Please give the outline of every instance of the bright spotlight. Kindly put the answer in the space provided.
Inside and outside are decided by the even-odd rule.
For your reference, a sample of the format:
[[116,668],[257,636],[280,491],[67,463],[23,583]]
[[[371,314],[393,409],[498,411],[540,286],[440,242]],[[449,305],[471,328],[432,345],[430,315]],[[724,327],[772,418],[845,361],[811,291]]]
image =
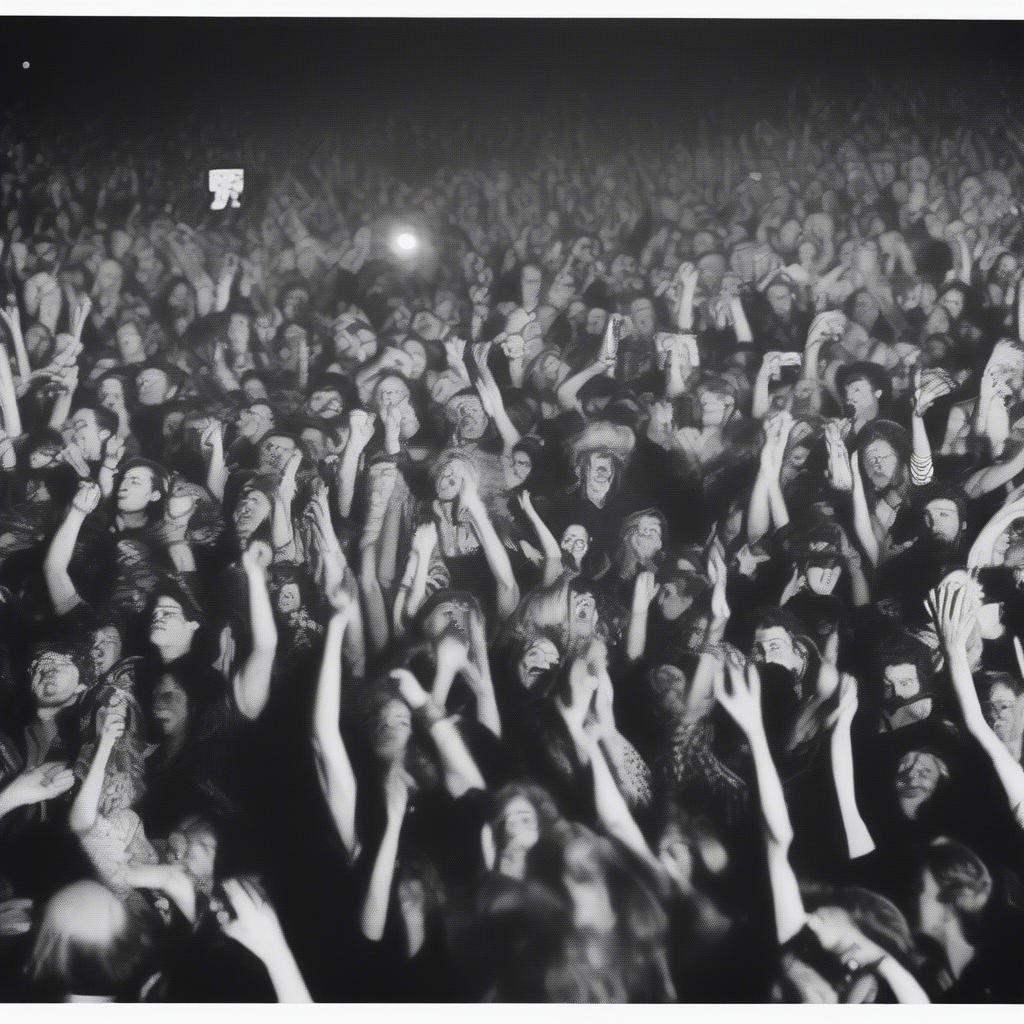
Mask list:
[[394,239],[394,248],[401,254],[408,255],[416,251],[419,245],[418,240],[412,232],[408,231],[402,231],[397,234]]

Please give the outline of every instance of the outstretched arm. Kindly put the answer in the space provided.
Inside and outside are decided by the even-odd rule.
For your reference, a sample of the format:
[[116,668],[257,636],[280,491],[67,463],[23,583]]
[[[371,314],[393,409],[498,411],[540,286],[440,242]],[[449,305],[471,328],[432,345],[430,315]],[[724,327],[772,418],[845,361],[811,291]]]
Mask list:
[[930,593],[927,604],[944,647],[952,684],[967,730],[979,744],[989,758],[1002,786],[1016,821],[1024,829],[1024,769],[993,731],[985,720],[973,681],[967,651],[967,642],[975,619],[967,584],[950,582],[942,584]]
[[232,685],[235,702],[240,712],[249,720],[255,720],[263,711],[269,697],[272,670],[277,644],[277,631],[266,583],[265,571],[270,562],[270,553],[265,544],[257,543],[250,545],[241,558],[247,580],[253,648],[239,671],[233,676]]
[[313,747],[318,777],[335,827],[350,858],[355,858],[358,848],[355,821],[357,784],[340,730],[342,668],[342,646],[345,632],[351,617],[354,604],[339,583],[327,594],[334,611],[327,628],[313,711],[312,733]]
[[852,676],[844,675],[841,680],[839,706],[830,718],[831,732],[831,761],[833,778],[850,860],[866,855],[875,849],[875,844],[860,814],[856,799],[854,780],[854,765],[851,738],[851,725],[857,709],[857,682]]
[[408,786],[400,767],[394,766],[384,781],[387,818],[384,833],[375,858],[360,917],[360,928],[364,936],[371,941],[380,942],[384,935],[398,855],[399,839],[408,801]]
[[98,506],[101,494],[99,485],[89,480],[84,480],[79,483],[77,492],[60,526],[54,535],[44,560],[44,577],[49,595],[57,616],[65,615],[84,602],[69,575],[69,568],[78,536],[86,517]]
[[464,478],[460,499],[462,506],[469,514],[489,568],[496,581],[498,615],[503,622],[515,612],[520,597],[519,590],[508,555],[492,523],[475,485],[467,473]]
[[115,743],[125,732],[125,707],[123,698],[119,701],[108,704],[93,758],[81,788],[72,805],[69,817],[69,827],[78,836],[86,835],[95,825],[99,814],[99,803],[107,765]]
[[544,584],[549,585],[555,581],[562,571],[563,566],[561,549],[557,541],[534,507],[529,492],[524,490],[520,493],[519,500],[520,504],[531,523],[540,542],[544,558]]
[[801,930],[807,917],[802,901],[798,882],[788,858],[793,832],[785,802],[783,790],[769,748],[760,709],[760,680],[756,669],[751,663],[744,666],[738,656],[731,653],[725,670],[717,674],[715,681],[715,696],[745,734],[752,754],[760,800],[769,874],[775,912],[777,938],[780,944],[787,942]]
[[403,698],[414,712],[424,720],[437,747],[444,771],[446,786],[451,796],[458,798],[473,789],[487,789],[484,780],[453,721],[445,716],[444,711],[432,701],[413,674],[406,670],[394,670],[390,676],[397,684]]

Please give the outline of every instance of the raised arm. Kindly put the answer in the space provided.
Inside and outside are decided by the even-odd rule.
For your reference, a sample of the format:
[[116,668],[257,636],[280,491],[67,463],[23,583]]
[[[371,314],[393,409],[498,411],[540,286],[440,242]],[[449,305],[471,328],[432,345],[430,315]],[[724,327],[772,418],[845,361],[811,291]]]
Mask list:
[[761,715],[759,674],[753,664],[744,665],[740,657],[732,652],[727,660],[726,669],[716,675],[715,693],[718,700],[745,734],[753,759],[761,808],[778,942],[783,945],[800,931],[807,919],[798,883],[788,858],[793,832],[780,781],[770,751]]
[[94,756],[82,785],[72,805],[68,820],[70,829],[78,836],[86,835],[95,825],[99,814],[99,806],[107,765],[115,743],[125,732],[125,702],[123,698],[107,705],[97,742]]
[[320,785],[339,836],[350,858],[354,859],[358,851],[355,819],[357,784],[340,730],[342,667],[342,648],[345,632],[352,617],[353,601],[338,583],[327,595],[334,611],[327,627],[313,710],[312,738],[315,761]]
[[44,577],[49,595],[57,616],[65,615],[84,602],[68,573],[76,542],[86,517],[98,507],[101,493],[99,485],[92,481],[82,480],[62,523],[53,536],[43,564]]
[[879,544],[871,522],[871,514],[868,506],[859,465],[859,452],[854,452],[850,458],[852,476],[853,518],[854,530],[858,540],[872,565],[877,566],[880,556]]
[[288,945],[273,907],[255,885],[236,879],[227,879],[223,884],[223,892],[229,905],[216,915],[224,933],[245,947],[261,961],[266,969],[278,1000],[282,1003],[307,1003],[312,1001],[298,966]]
[[360,928],[363,935],[372,942],[380,942],[384,935],[397,861],[399,841],[408,801],[408,786],[404,771],[397,765],[391,768],[384,780],[384,789],[386,812],[386,823],[383,835],[375,857],[360,916]]
[[253,646],[247,658],[231,681],[235,703],[245,718],[255,720],[263,711],[269,697],[272,670],[277,646],[277,631],[267,586],[265,572],[270,563],[270,552],[262,542],[255,542],[243,553],[241,561],[246,575]]
[[11,336],[19,376],[26,381],[31,374],[31,367],[21,327],[20,312],[14,296],[8,296],[8,305],[4,308],[0,308],[0,317],[6,325]]
[[967,651],[967,643],[975,621],[972,596],[967,589],[968,584],[950,581],[943,583],[930,593],[927,604],[942,642],[954,691],[967,730],[978,743],[989,758],[1002,786],[1015,820],[1024,829],[1024,769],[994,732],[985,720],[973,681]]
[[540,543],[544,559],[544,584],[549,585],[555,581],[561,573],[563,568],[562,552],[558,542],[533,505],[531,496],[528,491],[524,490],[519,494],[519,502],[524,512],[529,520]]
[[520,599],[520,593],[507,552],[492,523],[474,482],[469,473],[464,473],[460,504],[468,513],[490,570],[496,581],[498,615],[502,621],[508,619],[515,611]]
[[457,798],[474,789],[486,789],[485,782],[472,756],[468,750],[455,724],[430,698],[414,675],[407,670],[401,669],[391,672],[391,679],[397,683],[401,694],[412,710],[426,725],[438,750],[445,778],[446,787],[451,796]]
[[851,725],[857,709],[857,682],[852,676],[843,674],[840,685],[839,707],[829,717],[832,774],[850,860],[866,855],[876,848],[869,831],[860,814],[856,799],[854,780],[854,765],[851,738]]

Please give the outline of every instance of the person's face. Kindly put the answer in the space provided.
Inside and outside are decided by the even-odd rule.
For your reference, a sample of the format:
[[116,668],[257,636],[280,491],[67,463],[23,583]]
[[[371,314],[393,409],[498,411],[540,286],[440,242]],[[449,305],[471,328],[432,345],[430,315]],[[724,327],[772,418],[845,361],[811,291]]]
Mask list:
[[732,412],[733,404],[732,399],[715,391],[708,389],[702,389],[699,394],[699,401],[701,413],[701,423],[704,428],[721,426]]
[[845,404],[852,409],[855,417],[872,419],[878,415],[880,393],[875,390],[870,382],[864,379],[858,379],[847,384],[844,394]]
[[692,598],[686,593],[680,589],[680,585],[675,582],[664,582],[659,588],[655,598],[662,617],[668,621],[675,621],[679,619],[688,611],[692,604]]
[[560,544],[561,550],[572,557],[578,567],[589,549],[589,534],[583,526],[576,524],[571,524],[564,529]]
[[879,310],[877,302],[869,293],[863,292],[855,297],[852,313],[852,319],[869,330],[879,316]]
[[509,488],[514,488],[522,485],[527,479],[532,471],[532,458],[524,451],[520,450],[514,452],[506,464],[506,483]]
[[377,411],[381,413],[389,407],[402,404],[408,401],[409,395],[409,389],[401,379],[394,377],[386,377],[379,383],[377,391]]
[[656,329],[656,320],[654,307],[650,299],[641,298],[635,300],[630,307],[631,315],[637,332],[639,336],[647,338],[653,337]]
[[523,796],[517,795],[508,802],[502,812],[500,822],[503,845],[513,844],[527,850],[532,849],[539,840],[539,821],[535,810],[530,802]]
[[253,402],[265,402],[268,397],[268,392],[263,382],[259,378],[251,377],[246,379],[242,385],[242,391],[248,401]]
[[652,516],[642,516],[636,523],[629,536],[630,545],[638,558],[647,561],[651,560],[662,548],[662,529],[659,520]]
[[214,872],[218,843],[211,831],[199,830],[188,836],[179,831],[174,831],[169,834],[167,842],[167,863],[181,866],[188,875],[199,883],[202,888],[208,888],[214,880]]
[[187,621],[182,605],[176,600],[168,596],[161,596],[157,601],[151,616],[150,631],[150,641],[157,647],[177,647],[190,645],[192,636],[198,628],[198,623]]
[[118,511],[124,513],[135,513],[145,510],[151,502],[159,500],[160,492],[156,489],[153,472],[145,466],[136,466],[127,470],[122,476],[116,497]]
[[425,622],[425,631],[430,639],[437,639],[449,629],[462,636],[469,636],[469,608],[457,601],[443,601],[435,607]]
[[233,517],[236,530],[239,536],[247,537],[257,530],[261,524],[267,520],[271,511],[271,502],[261,490],[252,489],[241,497],[236,506]]
[[463,440],[472,441],[480,440],[486,430],[488,419],[481,402],[476,396],[467,395],[452,402],[450,412],[459,435]]
[[925,509],[924,520],[926,526],[933,538],[941,543],[949,545],[955,544],[959,537],[961,526],[958,508],[954,501],[946,499],[936,499],[928,504]]
[[154,688],[151,717],[158,735],[165,739],[182,733],[187,727],[189,709],[187,696],[184,691],[169,675],[165,675]]
[[37,707],[50,709],[66,707],[86,688],[81,684],[79,671],[70,655],[55,651],[44,651],[33,661],[30,672],[32,693]]
[[424,346],[415,339],[408,339],[402,344],[402,348],[410,358],[409,369],[409,375],[412,380],[420,380],[427,370],[427,355]]
[[920,695],[921,689],[920,682],[916,666],[912,664],[888,665],[883,670],[883,681],[884,697],[887,704],[904,703]]
[[250,326],[248,317],[240,313],[233,313],[230,318],[227,331],[228,340],[232,351],[236,353],[244,353],[248,351],[249,346]]
[[387,703],[378,714],[375,722],[371,741],[374,754],[381,760],[388,763],[393,763],[404,756],[412,731],[412,721],[410,709],[402,700],[392,700]]
[[164,371],[154,367],[150,367],[140,373],[136,379],[136,391],[138,402],[144,406],[154,406],[162,404],[170,397],[170,389],[168,377]]
[[903,756],[897,768],[895,780],[896,795],[901,807],[908,816],[913,817],[922,804],[934,794],[942,778],[942,766],[938,759],[930,753],[919,751],[910,751]]
[[99,461],[102,455],[104,441],[111,435],[109,430],[100,430],[97,423],[95,411],[91,409],[82,409],[74,414],[69,425],[69,432],[70,440],[80,448],[86,460],[93,462]]
[[300,438],[304,452],[312,462],[317,463],[323,460],[329,452],[326,433],[314,427],[306,427],[301,432]]
[[540,293],[542,281],[542,274],[539,267],[531,265],[527,265],[522,272],[522,289],[524,301],[532,300],[534,304]]
[[608,315],[607,310],[596,307],[589,310],[586,317],[586,334],[593,336],[601,336],[605,329],[607,323]]
[[1013,742],[1020,736],[1021,724],[1021,713],[1024,702],[1009,686],[1001,682],[996,682],[989,688],[987,696],[982,705],[985,720],[1003,743]]
[[100,402],[107,409],[116,410],[125,404],[125,398],[123,384],[119,378],[110,377],[100,383]]
[[659,714],[664,716],[670,724],[677,722],[682,718],[686,708],[686,696],[687,680],[681,669],[674,665],[664,664],[654,669],[651,675],[651,682],[656,708]]
[[293,582],[287,582],[281,588],[278,597],[278,609],[283,614],[289,614],[298,610],[301,606],[301,597],[297,583]]
[[557,648],[551,640],[546,638],[538,638],[524,652],[517,665],[517,673],[520,683],[527,689],[531,689],[537,684],[539,680],[560,664],[560,656]]
[[178,313],[188,312],[191,306],[191,292],[189,286],[183,282],[180,282],[173,287],[168,296],[168,304],[172,310]]
[[786,629],[780,626],[773,626],[756,630],[754,636],[753,659],[760,664],[772,664],[781,666],[791,671],[797,671],[803,666],[803,661],[796,648],[792,637]]
[[587,483],[601,485],[610,484],[613,477],[613,458],[607,453],[592,453],[589,458],[587,479]]
[[463,464],[458,460],[451,460],[440,472],[436,480],[435,491],[437,498],[442,501],[454,501],[461,491],[466,470]]
[[261,404],[255,404],[242,409],[239,414],[239,435],[251,441],[255,441],[262,437],[273,425],[273,414],[269,406]]
[[559,357],[553,353],[549,353],[542,361],[540,367],[540,375],[545,384],[549,387],[553,388],[557,386],[567,374],[565,365]]
[[962,315],[964,307],[964,301],[962,293],[956,289],[945,292],[938,301],[951,320],[957,320]]
[[769,286],[766,294],[767,300],[773,312],[782,319],[788,319],[792,311],[793,305],[793,296],[788,287],[780,284]]
[[120,634],[116,627],[109,625],[96,630],[93,634],[90,649],[90,655],[92,662],[94,676],[98,679],[120,660],[123,648]]
[[882,439],[875,439],[863,451],[863,467],[871,483],[877,490],[890,486],[895,476],[898,463],[898,456],[892,446]]
[[593,634],[597,628],[598,618],[596,604],[593,594],[586,592],[573,592],[571,596],[571,613],[570,628],[574,635],[584,636]]
[[282,302],[282,313],[286,321],[293,321],[299,318],[305,310],[309,301],[308,293],[304,289],[294,288],[287,291]]
[[271,435],[264,438],[259,447],[258,470],[261,473],[278,474],[282,473],[296,450],[296,444],[293,439],[277,435]]

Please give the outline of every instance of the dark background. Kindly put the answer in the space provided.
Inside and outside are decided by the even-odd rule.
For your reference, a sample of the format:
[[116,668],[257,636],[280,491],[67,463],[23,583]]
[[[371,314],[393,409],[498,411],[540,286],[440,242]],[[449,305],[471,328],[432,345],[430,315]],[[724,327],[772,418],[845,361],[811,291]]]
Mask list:
[[1024,24],[989,22],[701,21],[419,20],[0,18],[0,88],[6,104],[78,119],[103,115],[148,123],[210,105],[265,122],[304,119],[313,125],[400,109],[431,109],[479,116],[534,108],[550,99],[586,97],[608,113],[696,113],[710,104],[758,113],[772,109],[795,83],[822,92],[860,90],[868,73],[884,77],[912,74],[924,84],[936,76],[1020,73],[1024,48]]

